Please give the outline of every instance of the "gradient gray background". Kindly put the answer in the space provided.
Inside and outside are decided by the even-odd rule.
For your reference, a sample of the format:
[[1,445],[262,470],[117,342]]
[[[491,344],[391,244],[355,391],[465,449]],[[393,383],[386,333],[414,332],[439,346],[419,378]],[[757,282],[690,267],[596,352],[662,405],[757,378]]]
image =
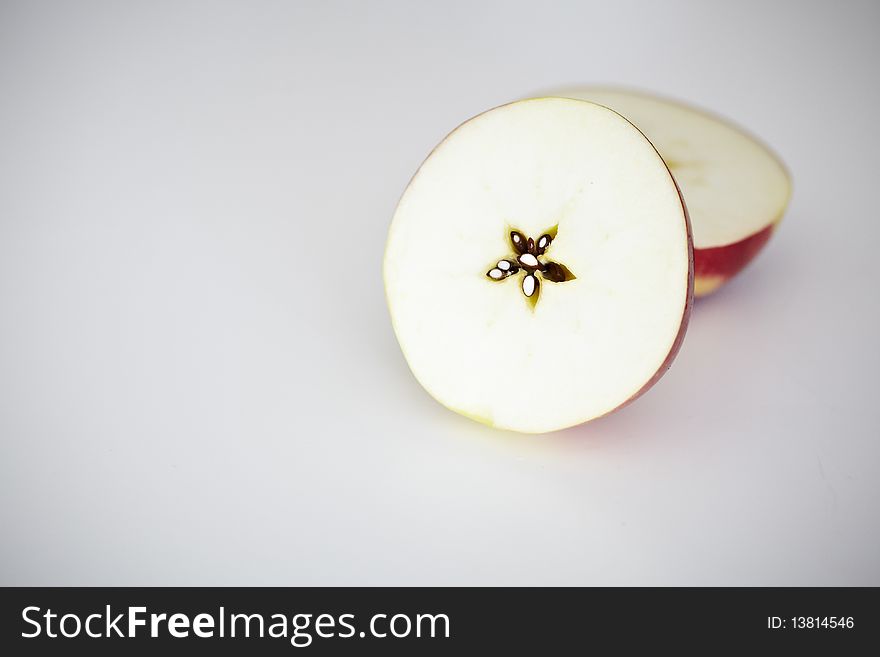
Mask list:
[[[880,584],[880,456],[878,240],[878,4],[869,2],[615,2],[266,3],[2,3],[0,21],[0,584],[265,584],[706,584],[735,585]],[[381,263],[386,230],[397,199],[420,161],[446,132],[475,113],[538,89],[579,82],[608,82],[657,90],[722,112],[748,127],[778,150],[793,171],[796,194],[780,231],[754,265],[719,294],[698,304],[683,349],[669,374],[636,405],[588,425],[539,438],[507,434],[472,423],[435,404],[411,377],[391,331],[382,290]]]

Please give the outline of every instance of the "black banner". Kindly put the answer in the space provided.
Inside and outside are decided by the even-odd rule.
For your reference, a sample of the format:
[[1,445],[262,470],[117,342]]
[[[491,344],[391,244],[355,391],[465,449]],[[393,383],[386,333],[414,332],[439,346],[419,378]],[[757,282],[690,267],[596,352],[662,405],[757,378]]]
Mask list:
[[875,588],[740,588],[736,589],[544,588],[63,588],[8,588],[0,590],[0,647],[6,655],[61,654],[73,649],[95,655],[144,654],[296,654],[448,654],[462,650],[534,652],[544,654],[590,650],[602,646],[624,652],[644,647],[707,654],[730,648],[779,650],[826,649],[836,654],[877,643],[880,596]]

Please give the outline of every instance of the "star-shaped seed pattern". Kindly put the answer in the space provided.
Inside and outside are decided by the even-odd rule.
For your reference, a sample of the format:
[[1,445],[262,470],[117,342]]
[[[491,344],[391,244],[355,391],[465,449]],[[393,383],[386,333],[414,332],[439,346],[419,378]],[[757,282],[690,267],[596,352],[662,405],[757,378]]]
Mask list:
[[512,230],[509,235],[510,243],[516,255],[505,259],[499,260],[495,266],[486,273],[487,277],[494,281],[500,281],[516,274],[522,269],[525,273],[521,283],[522,292],[534,308],[540,293],[540,282],[539,278],[553,282],[564,282],[572,280],[576,277],[563,265],[552,261],[542,262],[539,258],[544,255],[554,239],[555,231],[549,231],[543,234],[536,240],[527,237],[517,230]]

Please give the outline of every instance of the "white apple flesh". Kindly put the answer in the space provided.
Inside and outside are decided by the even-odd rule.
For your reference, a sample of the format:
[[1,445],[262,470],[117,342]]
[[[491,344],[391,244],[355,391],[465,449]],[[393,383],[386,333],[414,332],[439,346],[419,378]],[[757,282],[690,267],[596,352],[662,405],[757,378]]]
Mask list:
[[690,226],[680,194],[664,162],[643,134],[615,112],[591,103],[557,97],[520,101],[488,111],[464,123],[444,139],[421,166],[401,198],[390,227],[384,262],[385,291],[395,332],[413,375],[436,400],[458,413],[496,427],[532,434],[557,430],[597,418],[636,398],[666,372],[682,341],[693,297],[693,266]]
[[686,202],[693,228],[696,296],[703,296],[714,291],[745,267],[765,245],[784,213],[791,195],[791,179],[779,158],[756,139],[723,119],[681,103],[642,93],[602,87],[581,87],[553,91],[552,95],[596,102],[617,111],[642,130],[664,158],[677,181]]

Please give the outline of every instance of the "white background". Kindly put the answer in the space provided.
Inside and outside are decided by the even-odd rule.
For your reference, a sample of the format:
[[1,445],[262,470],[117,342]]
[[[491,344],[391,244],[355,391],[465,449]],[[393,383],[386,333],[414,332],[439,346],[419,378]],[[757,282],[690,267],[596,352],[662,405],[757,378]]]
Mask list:
[[[878,249],[878,4],[869,2],[473,2],[3,3],[0,12],[0,584],[726,584],[731,585],[880,584],[880,465]],[[423,157],[451,128],[482,110],[546,87],[593,81],[656,90],[726,114],[765,139],[787,161],[795,181],[795,196],[781,229],[751,268],[719,294],[697,305],[683,349],[669,374],[638,403],[593,424],[537,438],[499,432],[454,415],[429,398],[410,375],[391,331],[383,296],[381,262],[387,226],[399,195]]]

